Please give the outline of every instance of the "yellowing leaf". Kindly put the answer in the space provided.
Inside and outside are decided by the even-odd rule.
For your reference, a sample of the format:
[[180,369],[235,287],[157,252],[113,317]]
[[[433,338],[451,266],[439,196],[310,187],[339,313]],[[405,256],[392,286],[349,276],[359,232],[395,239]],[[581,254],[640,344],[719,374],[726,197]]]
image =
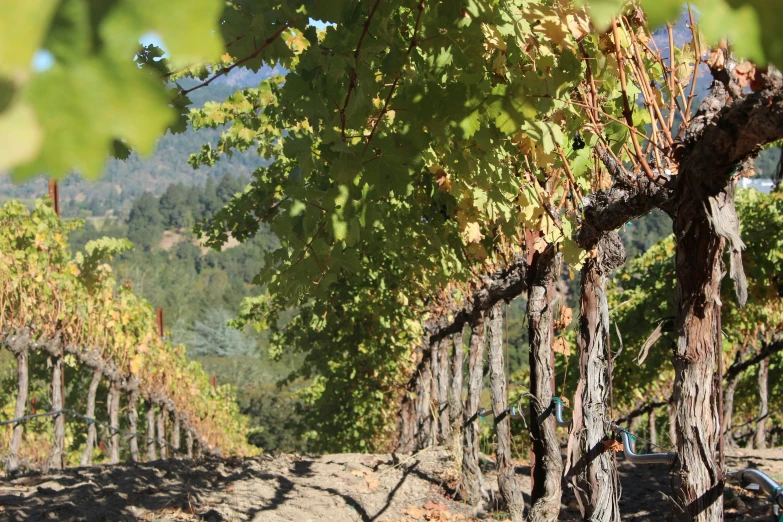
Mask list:
[[29,104],[22,102],[13,104],[3,112],[0,112],[0,141],[3,145],[3,152],[0,156],[0,171],[5,171],[19,164],[32,160],[38,152],[43,140],[43,132],[36,119],[35,113]]
[[468,243],[478,243],[484,237],[481,231],[479,224],[475,222],[468,223],[463,231],[463,236]]
[[203,60],[214,60],[222,55],[224,46],[218,21],[225,3],[219,0],[168,0],[163,10],[157,0],[121,0],[114,6],[106,20],[100,27],[102,39],[116,56],[132,56],[138,47],[138,39],[149,32],[161,38],[175,67],[184,67]]
[[[43,40],[49,27],[52,15],[59,2],[55,0],[38,0],[34,1],[0,0],[0,10],[2,14],[0,18],[0,76],[11,76],[18,82],[24,79],[31,67],[34,54],[43,47]],[[4,169],[0,164],[0,170]]]

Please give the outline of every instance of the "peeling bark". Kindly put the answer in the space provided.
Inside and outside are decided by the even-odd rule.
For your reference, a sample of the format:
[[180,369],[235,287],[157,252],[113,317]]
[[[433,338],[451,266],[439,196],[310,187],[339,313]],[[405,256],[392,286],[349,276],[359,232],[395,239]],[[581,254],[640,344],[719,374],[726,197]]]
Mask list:
[[429,408],[432,419],[431,424],[431,445],[437,445],[440,441],[440,408],[441,410],[440,397],[441,363],[440,352],[440,341],[431,342],[429,351],[431,376],[430,383],[430,401]]
[[[95,415],[96,396],[102,375],[101,369],[94,369],[93,376],[89,388],[87,398],[87,404],[85,414],[86,417],[94,421]],[[91,466],[93,450],[96,440],[96,427],[94,422],[89,422],[87,429],[87,438],[80,462],[80,466]]]
[[470,340],[469,353],[468,386],[468,393],[464,411],[464,424],[462,450],[462,471],[459,489],[460,495],[466,502],[473,506],[478,506],[482,499],[487,496],[479,463],[480,421],[478,414],[480,406],[483,376],[483,359],[485,336],[485,328],[483,316],[479,316],[473,324]]
[[[25,329],[10,336],[6,340],[6,347],[15,355],[17,368],[17,396],[14,414],[14,418],[19,418],[25,415],[27,399],[29,390],[28,357],[28,350],[32,341],[29,331]],[[6,460],[6,473],[10,475],[19,471],[19,453],[25,424],[21,422],[14,425],[11,442]]]
[[451,344],[453,348],[452,363],[451,371],[452,375],[451,385],[449,391],[449,412],[451,428],[452,431],[450,444],[458,461],[461,454],[463,411],[463,383],[464,361],[464,352],[462,342],[462,331],[453,335]]
[[193,432],[190,430],[186,430],[186,454],[188,459],[193,459]]
[[107,400],[107,404],[109,419],[110,455],[109,464],[118,464],[119,460],[120,450],[119,446],[120,440],[120,435],[117,430],[119,429],[119,412],[120,390],[120,386],[118,382],[112,382],[110,388]]
[[155,405],[148,400],[148,408],[146,416],[147,418],[147,428],[146,432],[147,438],[147,453],[148,461],[152,461],[157,460],[155,436]]
[[497,439],[496,460],[499,488],[512,522],[522,522],[524,518],[524,501],[515,476],[515,467],[511,459],[511,441],[510,418],[507,413],[505,372],[502,335],[503,326],[502,317],[502,301],[491,309],[488,327],[488,352],[492,406]]
[[578,338],[580,378],[575,398],[568,448],[568,473],[584,519],[596,522],[620,521],[619,500],[619,480],[613,453],[605,451],[606,428],[605,420],[609,415],[610,364],[609,341],[610,329],[606,285],[608,274],[625,262],[625,252],[617,232],[603,234],[595,247],[597,255],[586,260],[581,275],[581,295],[580,326]]
[[131,462],[140,462],[140,455],[138,443],[138,391],[134,387],[130,393],[128,407],[129,430],[131,434],[129,438],[129,453]]
[[174,419],[172,429],[171,437],[172,451],[173,455],[172,456],[176,457],[180,449],[180,442],[181,438],[180,431],[180,419],[178,414],[175,411],[173,414]]
[[418,435],[418,448],[429,447],[432,443],[433,419],[431,410],[432,394],[432,375],[430,365],[432,360],[425,354],[423,363],[420,367],[420,377],[418,381],[417,399]]
[[[63,469],[65,465],[65,418],[64,414],[60,414],[54,417],[54,439],[47,465],[48,469]],[[63,371],[63,359],[57,342],[57,355],[50,355],[49,360],[52,371],[52,411],[61,410],[64,406]]]
[[157,432],[158,446],[161,459],[168,459],[168,448],[166,444],[166,422],[167,412],[163,406],[161,406],[157,418]]
[[[416,436],[416,402],[413,396],[414,394],[409,390],[407,390],[401,401],[400,414],[400,421],[399,438],[396,447],[396,452],[409,454],[415,452]],[[415,379],[413,383],[414,389],[418,380],[418,371],[414,376]]]
[[767,436],[767,424],[769,411],[768,406],[768,387],[769,365],[770,360],[768,356],[759,363],[758,380],[759,404],[759,419],[757,423],[754,438],[754,444],[757,449],[765,449],[767,446],[766,440]]
[[[677,342],[674,347],[674,365],[675,371],[674,398],[676,413],[677,447],[678,457],[674,465],[675,472],[672,481],[677,516],[684,521],[712,522],[723,518],[723,474],[716,449],[720,430],[716,405],[713,374],[718,346],[715,307],[720,298],[721,262],[724,240],[714,230],[701,199],[690,187],[681,185],[680,205],[674,227],[677,246],[675,266],[677,281],[675,296]],[[731,188],[717,197],[719,207],[733,206],[733,195]]]
[[440,442],[443,444],[449,443],[451,431],[451,426],[449,402],[449,392],[451,377],[451,370],[449,362],[449,345],[453,344],[450,337],[446,337],[440,341],[438,348],[438,354],[440,359],[439,364],[440,372],[438,382],[438,404],[440,435]]
[[550,247],[542,253],[534,253],[530,269],[530,282],[528,286],[528,304],[527,313],[529,329],[530,351],[530,435],[533,449],[534,461],[531,466],[533,483],[529,521],[556,521],[559,515],[562,492],[561,479],[563,464],[559,444],[556,437],[556,426],[552,408],[554,369],[551,362],[553,352],[551,348],[552,339],[553,312],[550,304],[555,278],[555,256],[554,249]]

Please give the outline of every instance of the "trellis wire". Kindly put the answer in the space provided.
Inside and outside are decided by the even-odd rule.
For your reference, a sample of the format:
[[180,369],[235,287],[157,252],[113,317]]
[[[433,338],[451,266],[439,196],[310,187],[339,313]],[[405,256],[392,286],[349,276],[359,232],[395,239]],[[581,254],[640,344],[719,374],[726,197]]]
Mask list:
[[32,419],[44,417],[55,416],[67,413],[84,421],[89,425],[94,424],[102,426],[109,430],[110,433],[122,434],[147,440],[171,447],[175,452],[184,453],[181,449],[175,448],[172,444],[167,441],[141,434],[115,428],[108,424],[94,418],[88,417],[76,411],[66,408],[57,410],[35,414],[30,414],[17,418],[0,422],[0,426],[15,425],[26,421]]

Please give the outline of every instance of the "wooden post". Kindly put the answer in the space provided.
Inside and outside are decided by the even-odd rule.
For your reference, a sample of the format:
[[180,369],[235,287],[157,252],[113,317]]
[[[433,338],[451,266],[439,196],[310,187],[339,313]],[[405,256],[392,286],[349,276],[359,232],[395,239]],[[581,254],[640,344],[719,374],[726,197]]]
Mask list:
[[56,180],[50,179],[48,183],[48,190],[49,196],[52,201],[53,207],[57,216],[60,217],[59,191],[59,186]]
[[156,308],[156,319],[159,337],[164,338],[164,317],[162,308]]

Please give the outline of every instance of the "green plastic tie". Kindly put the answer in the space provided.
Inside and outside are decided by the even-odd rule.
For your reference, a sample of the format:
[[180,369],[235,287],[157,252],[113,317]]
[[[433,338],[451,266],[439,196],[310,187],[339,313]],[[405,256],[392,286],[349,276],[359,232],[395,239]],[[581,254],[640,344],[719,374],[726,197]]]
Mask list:
[[554,397],[553,400],[553,402],[558,403],[556,404],[564,405],[564,402],[558,397]]

